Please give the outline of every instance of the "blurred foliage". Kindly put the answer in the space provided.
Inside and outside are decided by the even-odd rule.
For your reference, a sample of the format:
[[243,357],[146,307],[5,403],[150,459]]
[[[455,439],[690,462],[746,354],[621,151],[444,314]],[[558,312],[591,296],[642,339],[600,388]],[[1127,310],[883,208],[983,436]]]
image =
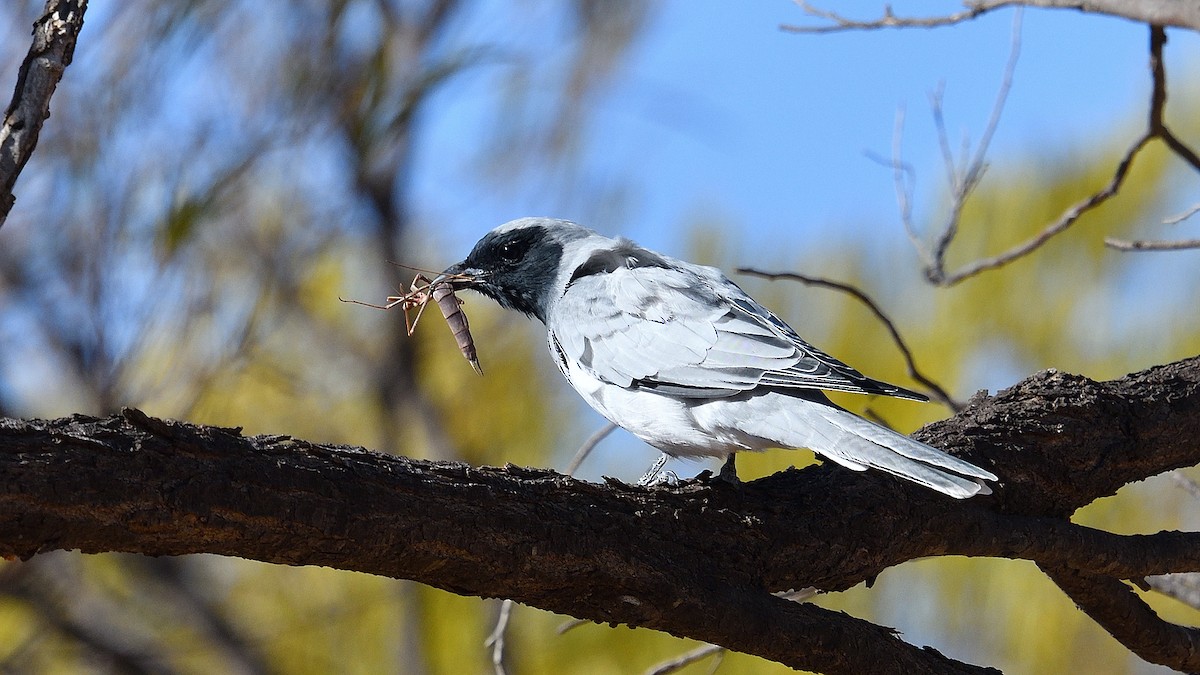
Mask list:
[[[471,295],[465,297],[487,378],[467,367],[433,309],[410,339],[400,316],[337,302],[339,297],[377,300],[409,283],[412,273],[387,263],[444,264],[434,218],[412,196],[423,119],[465,103],[447,92],[456,79],[485,68],[496,85],[480,122],[484,137],[473,158],[477,184],[446,186],[467,201],[476,190],[534,190],[611,213],[627,186],[591,182],[581,140],[591,112],[652,17],[645,3],[312,0],[275,5],[232,0],[91,4],[84,36],[12,215],[0,236],[0,414],[49,417],[75,412],[105,414],[130,404],[158,415],[478,464],[552,465],[567,443],[588,433],[565,422],[575,410],[545,355],[539,328]],[[317,568],[293,569],[207,555],[165,560],[54,553],[23,563],[0,563],[0,667],[10,672],[488,672],[491,655],[483,648],[499,604],[387,579]],[[1200,351],[1200,313],[1162,309],[1185,306],[1197,272],[1102,248],[1102,236],[1129,233],[1162,216],[1155,206],[1173,183],[1168,156],[1156,149],[1141,156],[1121,195],[1029,258],[941,291],[921,283],[912,251],[864,244],[859,250],[813,248],[801,259],[749,257],[735,245],[738,222],[698,217],[690,258],[725,267],[773,264],[858,284],[888,309],[925,372],[961,399],[1048,366],[1105,378]],[[886,571],[874,585],[819,599],[968,660],[1028,672],[1125,672],[1146,669],[1079,612],[1030,563],[937,558]],[[967,209],[951,260],[961,263],[1023,241],[1078,198],[1105,182],[1130,133],[1114,129],[1113,138],[1058,156],[1031,156],[993,170]],[[508,636],[509,672],[634,673],[695,646],[655,632],[586,624],[557,635],[564,618],[518,606]],[[823,290],[747,279],[740,282],[820,346],[876,377],[911,385],[883,327],[855,301]],[[1084,509],[1077,520],[1120,532],[1195,526],[1195,503],[1163,481],[1150,481]],[[935,405],[847,396],[837,400],[906,431],[949,413]],[[738,458],[743,478],[813,461],[811,453],[776,452]],[[8,45],[19,45],[41,2],[16,2],[3,9]],[[720,672],[786,672],[781,666],[730,653]],[[1195,621],[1195,612],[1154,597],[1172,620]],[[522,43],[480,26],[521,26]],[[540,50],[549,38],[561,45],[549,67]],[[711,659],[681,672],[709,672]]]

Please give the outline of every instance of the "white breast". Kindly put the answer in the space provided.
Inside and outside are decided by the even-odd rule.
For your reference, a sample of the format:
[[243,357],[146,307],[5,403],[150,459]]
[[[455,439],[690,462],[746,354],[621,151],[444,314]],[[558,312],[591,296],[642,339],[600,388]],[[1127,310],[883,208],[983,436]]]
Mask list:
[[747,436],[736,429],[717,424],[702,410],[708,406],[703,399],[688,400],[658,394],[648,390],[621,387],[602,381],[586,368],[571,360],[563,358],[555,346],[553,332],[548,332],[549,348],[560,370],[572,386],[589,405],[606,418],[664,453],[679,457],[724,457],[734,451],[763,449],[770,446],[760,439]]

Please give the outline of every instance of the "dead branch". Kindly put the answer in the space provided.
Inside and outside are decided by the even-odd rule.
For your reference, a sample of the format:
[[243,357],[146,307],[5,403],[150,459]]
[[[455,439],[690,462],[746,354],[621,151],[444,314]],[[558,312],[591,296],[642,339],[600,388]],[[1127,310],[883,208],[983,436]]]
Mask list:
[[1110,248],[1123,251],[1174,251],[1194,249],[1200,248],[1200,239],[1174,240],[1127,240],[1109,237],[1105,239],[1105,245]]
[[783,30],[796,33],[816,34],[887,29],[923,28],[927,29],[954,25],[972,20],[996,10],[1013,7],[1026,7],[1050,9],[1065,9],[1112,16],[1149,24],[1200,30],[1200,7],[1192,3],[1149,0],[979,0],[964,3],[967,9],[954,13],[924,17],[901,17],[894,14],[889,5],[885,5],[881,18],[867,20],[853,19],[839,13],[816,7],[805,0],[796,0],[796,4],[809,16],[827,22],[821,25],[809,26],[788,25],[780,26]]
[[43,14],[33,25],[33,43],[19,69],[13,97],[0,124],[0,227],[4,223],[15,202],[13,192],[16,181],[35,149],[42,126],[50,113],[50,100],[66,68],[72,61],[76,43],[87,7],[87,0],[47,0]]
[[1200,213],[1200,204],[1196,204],[1179,214],[1168,218],[1164,220],[1164,224],[1177,224],[1188,219],[1197,213]]
[[951,397],[945,389],[918,369],[911,351],[901,336],[893,321],[883,311],[864,291],[852,285],[819,277],[813,277],[792,272],[769,272],[747,267],[737,268],[737,273],[757,276],[771,280],[780,279],[794,280],[807,285],[830,288],[850,295],[865,305],[884,326],[904,358],[909,376],[927,388],[931,398],[945,405],[955,413],[962,409],[962,404]]
[[[1122,156],[1107,184],[1067,208],[1061,215],[1030,238],[998,254],[971,262],[952,272],[945,270],[945,257],[959,230],[961,215],[966,202],[979,184],[986,166],[986,150],[999,122],[1019,51],[1019,17],[1014,17],[1012,50],[993,109],[978,148],[969,160],[964,148],[961,167],[950,148],[941,111],[940,92],[932,94],[932,109],[946,171],[950,195],[950,207],[946,222],[932,249],[922,242],[912,221],[912,191],[911,170],[901,159],[899,137],[894,140],[891,162],[901,220],[906,233],[921,258],[926,278],[934,285],[948,287],[986,271],[998,268],[1032,253],[1074,225],[1080,218],[1118,194],[1138,154],[1153,140],[1159,140],[1190,166],[1200,172],[1200,156],[1178,138],[1165,122],[1166,76],[1161,53],[1167,39],[1162,25],[1150,25],[1150,68],[1153,82],[1146,129]],[[1180,250],[1200,247],[1196,240],[1168,241],[1129,241],[1111,238],[1105,241],[1109,247],[1120,250]],[[902,133],[903,111],[897,115],[896,136]],[[849,21],[835,14],[819,14],[832,21]],[[974,10],[969,10],[954,17],[964,17]],[[1179,220],[1190,216],[1190,212],[1182,215]],[[1012,3],[1016,5],[1030,5],[1035,3]],[[971,6],[979,9],[983,2]]]
[[1162,575],[1150,575],[1145,578],[1146,584],[1152,589],[1169,596],[1195,609],[1200,609],[1200,573],[1175,573]]
[[653,666],[646,671],[646,675],[668,675],[710,657],[715,657],[714,670],[719,664],[726,650],[719,645],[707,644],[702,644],[676,657]]

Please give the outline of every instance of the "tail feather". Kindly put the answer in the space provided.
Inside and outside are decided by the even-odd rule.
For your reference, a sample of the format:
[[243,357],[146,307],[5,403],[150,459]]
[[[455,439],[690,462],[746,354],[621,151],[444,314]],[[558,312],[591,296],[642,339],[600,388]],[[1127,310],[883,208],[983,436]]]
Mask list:
[[831,403],[812,401],[799,402],[793,398],[790,404],[776,409],[773,419],[762,419],[772,432],[770,436],[777,442],[787,447],[806,447],[852,470],[878,469],[925,486],[956,498],[963,498],[992,492],[983,480],[998,480],[994,474],[949,454],[857,416]]

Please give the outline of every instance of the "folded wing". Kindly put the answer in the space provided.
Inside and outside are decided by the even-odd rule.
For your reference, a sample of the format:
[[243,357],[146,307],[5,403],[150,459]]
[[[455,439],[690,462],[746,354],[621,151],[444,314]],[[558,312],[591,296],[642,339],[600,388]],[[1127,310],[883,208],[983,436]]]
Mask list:
[[[551,330],[565,357],[573,359],[604,381],[623,387],[648,388],[675,395],[702,398],[730,396],[759,387],[837,390],[926,400],[923,395],[869,378],[807,343],[790,327],[713,268],[690,267],[648,252],[642,258],[630,249],[628,265],[607,264],[601,271],[573,278],[561,299]],[[655,265],[637,264],[654,255]]]

